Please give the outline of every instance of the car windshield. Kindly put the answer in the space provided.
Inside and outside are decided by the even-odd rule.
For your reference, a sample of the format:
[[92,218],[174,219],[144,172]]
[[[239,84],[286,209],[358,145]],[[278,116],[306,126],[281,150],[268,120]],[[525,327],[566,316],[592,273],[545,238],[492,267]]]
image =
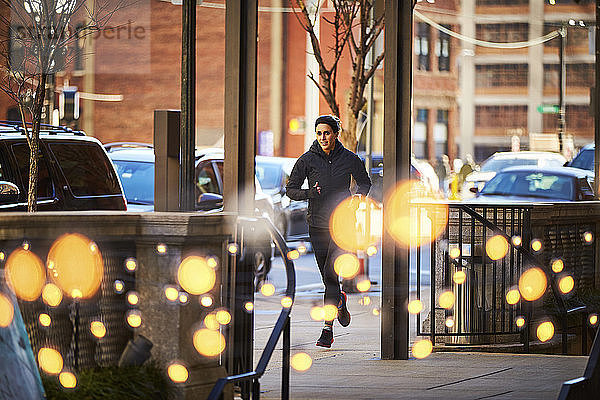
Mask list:
[[278,164],[264,163],[257,163],[255,169],[256,167],[256,175],[258,179],[263,190],[268,190],[278,188],[281,183],[280,172],[281,174],[281,168]]
[[511,196],[534,197],[552,199],[573,200],[573,179],[568,176],[560,175],[544,172],[537,172],[519,171],[517,172],[504,172],[500,173],[490,180],[484,187],[481,192],[482,195],[498,195]]
[[123,187],[124,192],[128,203],[135,204],[154,204],[154,164],[148,162],[128,161],[112,160],[115,166]]
[[589,150],[584,150],[579,153],[573,160],[570,165],[571,167],[589,170],[592,171],[594,170],[594,149],[587,149]]
[[537,165],[538,161],[537,159],[515,158],[492,158],[482,164],[481,168],[481,172],[498,172],[506,168],[514,166],[518,166]]

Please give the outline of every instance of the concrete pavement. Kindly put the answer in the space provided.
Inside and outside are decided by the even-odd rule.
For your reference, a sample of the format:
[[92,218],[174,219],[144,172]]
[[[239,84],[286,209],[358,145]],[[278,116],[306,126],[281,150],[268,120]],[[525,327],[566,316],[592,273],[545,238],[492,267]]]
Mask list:
[[[316,348],[315,342],[320,333],[322,322],[312,321],[308,312],[313,304],[320,304],[322,294],[315,292],[299,292],[293,309],[291,335],[292,353],[305,352],[311,356],[313,363],[310,370],[300,373],[292,369],[290,383],[291,399],[535,399],[555,399],[563,381],[581,376],[588,357],[473,353],[435,353],[424,359],[394,360],[381,360],[379,348],[380,324],[379,316],[373,314],[373,309],[379,305],[380,297],[378,292],[368,294],[372,304],[367,306],[359,304],[360,294],[349,295],[349,308],[352,314],[352,324],[345,329],[336,322],[334,329],[334,342],[331,349]],[[266,297],[257,295],[255,317],[256,325],[255,362],[258,360],[280,310],[280,296]],[[281,381],[281,340],[261,381],[261,399],[280,399]],[[414,327],[410,329],[414,339]]]

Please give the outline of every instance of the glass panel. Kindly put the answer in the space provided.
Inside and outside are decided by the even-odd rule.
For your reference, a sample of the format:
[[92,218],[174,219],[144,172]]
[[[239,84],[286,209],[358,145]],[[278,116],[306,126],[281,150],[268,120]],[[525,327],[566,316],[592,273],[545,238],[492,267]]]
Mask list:
[[155,181],[154,170],[154,164],[146,162],[132,161],[113,160],[116,170],[122,184],[124,193],[129,204],[154,204],[154,185]]
[[[29,147],[25,142],[21,144],[15,144],[10,147],[16,160],[17,166],[21,180],[21,198],[26,201],[29,185],[30,152]],[[49,174],[48,168],[47,159],[43,151],[40,150],[38,162],[38,185],[37,192],[38,200],[47,199],[52,197],[54,193],[54,189],[52,181]]]

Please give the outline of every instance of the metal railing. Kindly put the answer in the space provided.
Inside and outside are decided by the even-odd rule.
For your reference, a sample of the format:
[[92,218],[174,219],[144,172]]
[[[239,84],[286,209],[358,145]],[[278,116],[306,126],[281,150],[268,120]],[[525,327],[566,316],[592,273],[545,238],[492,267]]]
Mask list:
[[[283,335],[282,383],[281,399],[289,400],[290,355],[290,337],[291,319],[290,317],[292,306],[288,307],[283,307],[255,369],[247,372],[243,372],[219,379],[208,396],[208,400],[215,400],[219,399],[226,385],[230,383],[251,383],[252,400],[260,399],[260,384],[259,380],[264,373],[274,351],[279,338]],[[295,293],[295,271],[293,262],[287,256],[289,250],[285,241],[271,221],[263,219],[274,242],[276,247],[284,261],[287,279],[287,286],[285,295],[291,299],[293,304]],[[243,285],[246,281],[242,275],[233,277],[235,281],[244,280]],[[242,393],[242,398],[249,398],[249,393]],[[256,222],[259,220],[253,219],[245,219],[252,222]],[[246,392],[243,387],[242,391]]]

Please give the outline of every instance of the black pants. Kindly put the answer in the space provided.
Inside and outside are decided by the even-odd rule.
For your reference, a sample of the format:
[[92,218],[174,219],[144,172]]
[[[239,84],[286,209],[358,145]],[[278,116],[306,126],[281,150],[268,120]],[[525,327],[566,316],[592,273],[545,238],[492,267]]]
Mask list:
[[337,257],[343,253],[341,249],[336,244],[331,237],[328,228],[321,228],[309,226],[309,233],[310,239],[318,266],[325,286],[324,305],[331,304],[337,306],[340,300],[341,292],[340,287],[339,278],[334,269],[334,262]]

